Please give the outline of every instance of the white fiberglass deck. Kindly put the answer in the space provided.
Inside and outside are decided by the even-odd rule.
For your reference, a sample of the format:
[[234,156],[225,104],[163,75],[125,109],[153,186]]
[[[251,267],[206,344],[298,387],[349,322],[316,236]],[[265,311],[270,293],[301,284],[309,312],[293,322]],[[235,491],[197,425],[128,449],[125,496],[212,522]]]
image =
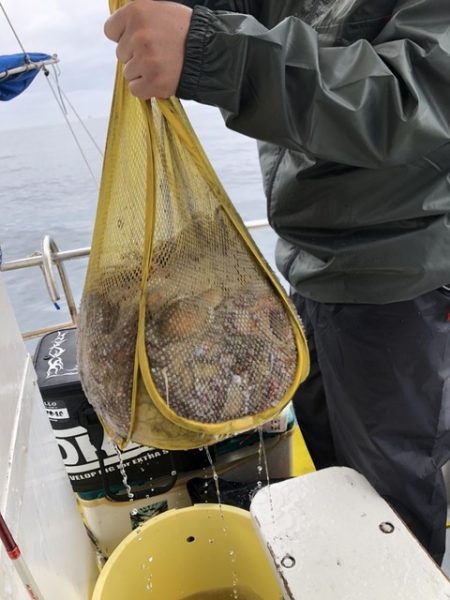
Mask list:
[[251,512],[263,542],[276,566],[287,600],[450,600],[450,582],[391,508],[359,473],[348,468],[334,467],[275,484],[258,492],[252,502]]

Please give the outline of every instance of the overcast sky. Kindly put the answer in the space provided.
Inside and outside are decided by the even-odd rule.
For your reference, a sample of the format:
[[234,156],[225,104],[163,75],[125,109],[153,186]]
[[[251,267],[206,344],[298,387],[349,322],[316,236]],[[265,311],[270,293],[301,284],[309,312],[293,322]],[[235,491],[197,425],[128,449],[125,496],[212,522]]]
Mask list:
[[[108,0],[38,0],[0,0],[26,50],[32,52],[57,53],[60,60],[60,82],[62,88],[82,118],[106,116],[109,111],[115,64],[115,51],[114,44],[105,38],[103,32],[103,25],[109,14]],[[8,102],[0,102],[0,129],[9,129],[17,127],[61,122],[63,118],[44,76],[40,73],[35,81],[20,97]],[[0,8],[0,55],[21,52],[20,48]]]

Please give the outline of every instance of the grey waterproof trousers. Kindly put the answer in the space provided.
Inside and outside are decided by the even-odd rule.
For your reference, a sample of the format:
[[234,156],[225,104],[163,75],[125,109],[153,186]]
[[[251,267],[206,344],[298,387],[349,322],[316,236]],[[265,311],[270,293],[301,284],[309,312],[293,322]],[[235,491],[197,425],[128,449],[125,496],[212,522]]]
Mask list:
[[384,305],[319,303],[294,293],[292,298],[305,326],[311,357],[311,373],[294,396],[294,407],[300,427],[317,468],[333,465],[349,466],[363,474],[379,493],[393,506],[422,544],[440,565],[444,553],[447,500],[441,468],[450,458],[450,292],[442,288],[411,300]]

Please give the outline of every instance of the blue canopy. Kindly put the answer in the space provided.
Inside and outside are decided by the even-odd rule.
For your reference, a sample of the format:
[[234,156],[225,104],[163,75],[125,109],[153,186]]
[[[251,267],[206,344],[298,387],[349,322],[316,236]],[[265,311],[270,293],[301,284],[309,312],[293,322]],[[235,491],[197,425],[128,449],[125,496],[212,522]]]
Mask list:
[[[18,54],[0,56],[0,101],[5,101],[13,99],[25,90],[31,83],[39,71],[38,65],[33,65],[52,58],[50,55],[41,53],[30,53],[26,55]],[[14,70],[22,68],[24,69],[20,72],[7,73],[11,70]]]

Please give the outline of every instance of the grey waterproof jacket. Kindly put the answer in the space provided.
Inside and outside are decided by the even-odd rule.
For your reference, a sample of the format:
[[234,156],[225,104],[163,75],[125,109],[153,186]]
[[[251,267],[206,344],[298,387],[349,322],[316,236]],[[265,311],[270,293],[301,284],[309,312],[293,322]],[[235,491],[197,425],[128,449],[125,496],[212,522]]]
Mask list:
[[187,41],[186,56],[178,91],[179,97],[221,107],[228,127],[258,140],[270,223],[279,236],[276,259],[278,267],[294,288],[304,296],[324,302],[385,303],[409,299],[450,282],[450,0],[204,0],[183,0],[195,9]]

